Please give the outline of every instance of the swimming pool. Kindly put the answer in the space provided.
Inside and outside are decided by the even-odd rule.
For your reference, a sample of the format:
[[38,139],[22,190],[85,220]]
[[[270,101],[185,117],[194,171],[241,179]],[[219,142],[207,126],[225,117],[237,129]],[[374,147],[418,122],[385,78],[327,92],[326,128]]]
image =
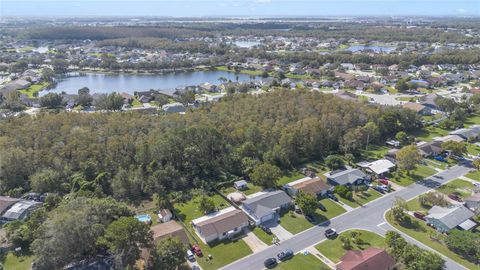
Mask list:
[[139,214],[141,215],[136,215],[135,218],[139,221],[145,223],[149,223],[151,222],[151,218],[150,215],[146,214]]

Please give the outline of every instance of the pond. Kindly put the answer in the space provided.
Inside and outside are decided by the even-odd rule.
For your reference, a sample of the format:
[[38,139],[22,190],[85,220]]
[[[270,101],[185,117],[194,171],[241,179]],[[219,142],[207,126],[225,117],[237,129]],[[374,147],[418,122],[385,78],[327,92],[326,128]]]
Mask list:
[[377,53],[385,52],[383,53],[389,53],[395,50],[396,49],[395,47],[381,46],[369,46],[361,45],[357,45],[355,46],[351,46],[348,48],[346,49],[352,52],[355,52],[369,50],[376,52]]
[[199,85],[205,83],[220,84],[219,78],[223,77],[229,80],[243,82],[252,80],[251,75],[241,74],[237,74],[232,72],[222,71],[194,71],[192,72],[175,72],[151,75],[141,74],[128,74],[124,73],[112,74],[90,73],[82,74],[75,74],[59,79],[57,84],[54,88],[40,92],[40,96],[44,95],[50,92],[60,93],[64,92],[68,94],[77,94],[78,89],[84,87],[88,87],[91,93],[100,93],[123,92],[132,94],[136,91],[147,91],[151,89],[159,90],[166,94],[171,94],[175,92],[175,88],[181,88],[193,85]]

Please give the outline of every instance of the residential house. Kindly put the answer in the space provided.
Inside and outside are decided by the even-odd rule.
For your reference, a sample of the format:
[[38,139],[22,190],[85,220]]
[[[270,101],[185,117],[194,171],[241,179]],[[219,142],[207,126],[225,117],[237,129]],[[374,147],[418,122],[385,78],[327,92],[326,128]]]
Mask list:
[[457,135],[465,139],[466,140],[473,140],[477,139],[480,135],[480,125],[475,125],[468,128],[466,128],[458,129],[454,131],[449,133],[451,135]]
[[430,108],[419,103],[411,102],[407,102],[402,105],[404,109],[409,109],[414,111],[418,114],[423,115],[431,115],[431,108]]
[[431,86],[429,82],[425,80],[412,80],[409,82],[419,87],[424,88],[430,88]]
[[395,262],[394,258],[385,251],[385,250],[373,247],[370,247],[364,250],[350,250],[341,258],[341,262],[337,265],[336,269],[339,270],[389,270],[394,269]]
[[234,184],[234,188],[238,190],[241,190],[248,189],[247,182],[244,180],[238,180],[240,181],[235,181]]
[[352,186],[365,184],[368,180],[369,182],[369,177],[363,172],[361,170],[352,168],[353,169],[348,169],[340,171],[335,171],[328,173],[324,174],[327,178],[327,183],[328,183],[333,186],[341,185],[348,186]]
[[214,241],[220,241],[227,238],[231,238],[243,232],[244,229],[249,225],[249,221],[247,217],[244,212],[233,207],[229,207],[229,208],[221,210],[199,218],[192,221],[192,224],[198,236],[206,243],[210,243]]
[[420,142],[417,144],[417,148],[422,156],[424,157],[435,156],[440,154],[444,151],[443,150],[441,146],[442,142],[436,141],[432,141],[434,142]]
[[357,163],[357,165],[366,170],[366,171],[375,175],[378,177],[381,177],[388,173],[396,167],[394,163],[387,159],[381,159],[371,162],[363,162]]
[[465,206],[470,209],[474,211],[479,210],[480,208],[480,193],[476,193],[471,196],[467,198],[465,198]]
[[469,230],[476,226],[476,223],[471,220],[474,215],[474,213],[467,208],[462,205],[457,205],[459,206],[447,207],[433,206],[429,211],[427,216],[425,218],[427,223],[430,224],[438,230],[438,231],[446,233],[455,228],[460,228],[465,230]]
[[433,141],[438,142],[444,143],[445,142],[451,141],[458,142],[462,142],[466,140],[462,137],[458,135],[447,135],[442,137],[437,137],[433,138]]
[[0,223],[6,223],[17,220],[24,220],[29,217],[32,212],[42,204],[39,202],[8,197],[6,196],[0,196]]
[[199,86],[201,90],[210,92],[214,92],[217,91],[217,86],[213,84],[207,82],[207,83],[202,84]]
[[432,110],[438,110],[438,109],[437,105],[435,101],[438,96],[435,94],[429,94],[420,98],[420,104],[429,108]]
[[163,209],[159,211],[158,216],[159,220],[163,223],[169,222],[172,218],[173,217],[172,212],[168,209]]
[[306,194],[309,194],[315,197],[325,196],[332,188],[326,181],[325,178],[317,177],[313,178],[307,177],[289,183],[284,186],[285,191],[291,196],[295,196],[298,192],[302,192]]
[[187,245],[190,243],[189,239],[184,229],[180,224],[175,221],[169,221],[164,223],[160,223],[151,227],[150,229],[153,233],[153,241],[156,243],[161,240],[169,237],[173,237],[172,238],[176,237],[183,243]]
[[266,192],[249,198],[243,202],[241,208],[254,220],[257,225],[270,221],[274,221],[278,220],[278,214],[282,209],[286,209],[292,206],[292,200],[284,191],[278,190],[276,191]]
[[166,113],[178,113],[185,112],[186,110],[184,105],[180,103],[176,102],[177,103],[171,103],[163,105],[162,108]]

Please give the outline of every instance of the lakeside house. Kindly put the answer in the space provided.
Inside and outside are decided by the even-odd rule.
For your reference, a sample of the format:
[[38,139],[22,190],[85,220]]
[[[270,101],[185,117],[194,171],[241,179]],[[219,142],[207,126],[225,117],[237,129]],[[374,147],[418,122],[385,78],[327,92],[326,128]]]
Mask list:
[[256,194],[248,199],[243,201],[241,208],[248,215],[254,220],[256,225],[259,225],[271,221],[277,221],[281,210],[290,208],[292,205],[292,200],[284,191],[278,190],[276,191],[262,192],[258,195]]
[[220,241],[227,238],[231,238],[244,232],[242,231],[249,225],[248,218],[244,212],[233,207],[227,208],[196,219],[191,222],[196,233],[204,243],[210,243],[216,241]]

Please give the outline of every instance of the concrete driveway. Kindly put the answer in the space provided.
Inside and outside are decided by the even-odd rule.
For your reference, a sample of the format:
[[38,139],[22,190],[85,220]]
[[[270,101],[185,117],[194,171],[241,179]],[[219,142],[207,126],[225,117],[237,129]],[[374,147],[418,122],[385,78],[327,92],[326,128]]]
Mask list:
[[245,242],[250,248],[254,253],[257,252],[261,251],[269,247],[268,246],[267,244],[266,244],[257,237],[253,232],[249,231],[250,232],[246,233],[246,236],[242,238]]
[[279,224],[275,225],[277,226],[270,227],[271,230],[273,234],[274,234],[277,236],[278,240],[283,241],[287,240],[293,237],[293,234],[288,231]]

